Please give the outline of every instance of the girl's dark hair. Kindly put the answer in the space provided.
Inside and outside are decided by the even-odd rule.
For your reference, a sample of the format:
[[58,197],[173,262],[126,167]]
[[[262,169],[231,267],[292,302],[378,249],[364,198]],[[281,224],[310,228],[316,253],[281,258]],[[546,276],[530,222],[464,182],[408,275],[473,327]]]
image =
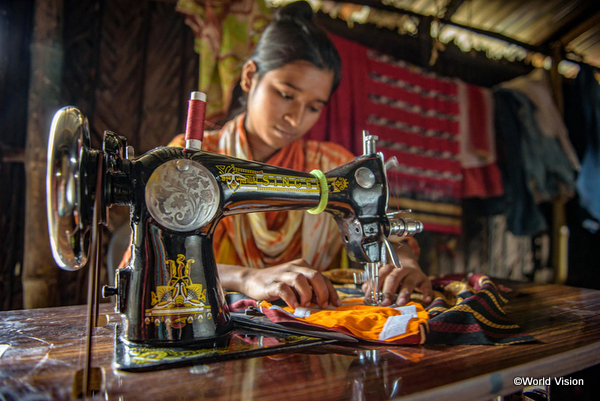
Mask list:
[[273,19],[262,34],[249,60],[254,61],[258,67],[259,79],[266,72],[280,68],[294,61],[308,61],[318,68],[332,71],[334,76],[331,94],[335,91],[339,84],[341,72],[341,61],[335,46],[326,33],[313,19],[313,12],[311,6],[306,1],[297,1],[278,9],[275,13]]

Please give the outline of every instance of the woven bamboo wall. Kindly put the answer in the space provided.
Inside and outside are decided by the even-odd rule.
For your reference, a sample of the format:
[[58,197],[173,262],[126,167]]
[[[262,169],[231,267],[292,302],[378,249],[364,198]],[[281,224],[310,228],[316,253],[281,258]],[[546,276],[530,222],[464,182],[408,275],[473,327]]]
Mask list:
[[[193,50],[193,32],[185,25],[183,16],[175,11],[175,2],[123,0],[85,1],[65,0],[64,52],[65,56],[62,90],[64,105],[76,105],[89,119],[92,138],[92,146],[97,149],[101,148],[103,132],[109,130],[126,137],[130,145],[134,146],[136,154],[141,154],[157,146],[164,145],[174,136],[184,130],[188,95],[197,88],[198,57]],[[86,303],[86,270],[77,273],[61,272],[64,291],[61,291],[61,305]],[[121,225],[127,223],[128,208],[111,208],[109,226],[106,230],[104,245],[105,251],[111,233]],[[101,275],[104,285],[108,275],[103,268]]]
[[[62,78],[60,84],[60,106],[75,105],[89,118],[93,148],[101,149],[104,129],[125,136],[138,154],[168,142],[172,137],[184,130],[188,95],[197,88],[198,56],[193,50],[193,32],[185,24],[183,15],[175,11],[175,1],[97,0],[63,0],[62,37]],[[87,269],[76,272],[58,271],[58,285],[50,290],[61,305],[86,303]],[[2,263],[2,283],[10,284],[9,291],[0,291],[0,309],[20,309],[26,302],[27,293],[23,293],[20,285],[16,285],[21,278],[19,269],[15,272],[15,263]],[[128,210],[111,208],[109,227],[105,230],[104,249],[111,233],[118,226],[127,222]],[[21,212],[12,216],[10,227],[26,227],[25,215]],[[23,258],[23,247],[23,243],[15,249],[13,245],[5,259]],[[46,230],[36,230],[34,243],[43,244],[49,242]],[[45,192],[45,182],[41,179],[38,192]],[[36,274],[35,266],[28,266],[31,272],[23,278]],[[102,285],[107,281],[106,270],[102,269]],[[29,68],[24,68],[19,74],[29,74]],[[8,204],[22,204],[26,202],[9,202],[5,193]]]
[[100,146],[103,130],[110,130],[126,137],[138,154],[168,142],[174,135],[184,131],[188,94],[197,87],[198,56],[193,52],[193,34],[185,24],[183,16],[175,11],[175,2],[122,0],[87,1],[65,0],[65,28],[64,41],[65,61],[63,83],[63,98],[66,104],[75,104],[89,117],[94,146]]

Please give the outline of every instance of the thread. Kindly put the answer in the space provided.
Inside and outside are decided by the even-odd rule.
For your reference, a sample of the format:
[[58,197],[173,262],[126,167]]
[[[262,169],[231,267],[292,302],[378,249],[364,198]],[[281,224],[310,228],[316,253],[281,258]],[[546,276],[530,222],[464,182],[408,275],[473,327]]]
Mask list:
[[202,92],[195,91],[191,93],[191,98],[188,102],[188,112],[186,125],[185,142],[185,151],[196,151],[200,150],[204,132],[204,124],[206,109],[206,95]]

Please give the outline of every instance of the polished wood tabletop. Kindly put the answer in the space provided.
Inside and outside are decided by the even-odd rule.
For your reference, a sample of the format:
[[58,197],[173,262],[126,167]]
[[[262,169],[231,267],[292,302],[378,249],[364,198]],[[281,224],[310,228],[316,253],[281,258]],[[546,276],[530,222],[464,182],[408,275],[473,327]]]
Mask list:
[[[103,375],[102,392],[96,399],[131,400],[155,400],[166,399],[189,400],[320,400],[365,399],[370,400],[399,398],[410,400],[451,399],[485,400],[517,391],[522,387],[514,384],[514,377],[552,378],[569,374],[600,363],[600,291],[563,286],[504,282],[516,292],[505,308],[509,318],[534,337],[537,342],[506,346],[472,345],[450,346],[376,346],[365,344],[333,344],[316,346],[282,354],[213,362],[207,364],[146,372],[124,372],[112,368],[115,325],[121,318],[106,303],[99,309],[109,323],[94,329],[93,366],[100,367]],[[0,312],[0,399],[71,399],[72,385],[75,372],[83,368],[85,357],[85,306]]]

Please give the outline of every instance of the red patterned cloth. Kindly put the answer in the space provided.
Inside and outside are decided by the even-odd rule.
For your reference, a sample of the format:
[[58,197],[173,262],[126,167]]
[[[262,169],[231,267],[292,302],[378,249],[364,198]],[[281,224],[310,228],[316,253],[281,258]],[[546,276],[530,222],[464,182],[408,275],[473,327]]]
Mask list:
[[400,165],[389,171],[388,176],[393,197],[389,203],[401,209],[412,209],[414,218],[423,221],[425,230],[459,234],[461,229],[461,218],[462,170],[459,158],[460,149],[459,132],[459,106],[457,98],[457,86],[454,81],[436,76],[407,63],[373,51],[368,51],[369,87],[368,99],[365,105],[368,111],[366,126],[369,131],[380,138],[379,146],[387,157],[396,156]]
[[[501,195],[503,191],[501,177],[495,164],[494,133],[491,117],[492,106],[486,89],[462,83],[458,80],[445,78],[337,36],[331,35],[342,60],[342,80],[321,118],[309,134],[310,138],[336,142],[358,154],[362,153],[361,133],[364,129],[379,137],[378,150],[383,151],[386,157],[396,156],[401,164],[388,172],[391,194],[390,205],[402,209],[412,209],[414,213],[411,217],[423,221],[425,230],[454,234],[461,233],[462,197],[488,197]],[[476,157],[477,164],[465,163],[464,154]],[[460,88],[466,88],[465,102],[460,95]]]
[[460,132],[461,150],[460,157],[463,174],[463,186],[462,197],[467,198],[484,198],[497,197],[504,194],[504,188],[500,171],[496,163],[496,158],[493,97],[490,89],[458,82],[458,99],[461,106],[460,121]]

